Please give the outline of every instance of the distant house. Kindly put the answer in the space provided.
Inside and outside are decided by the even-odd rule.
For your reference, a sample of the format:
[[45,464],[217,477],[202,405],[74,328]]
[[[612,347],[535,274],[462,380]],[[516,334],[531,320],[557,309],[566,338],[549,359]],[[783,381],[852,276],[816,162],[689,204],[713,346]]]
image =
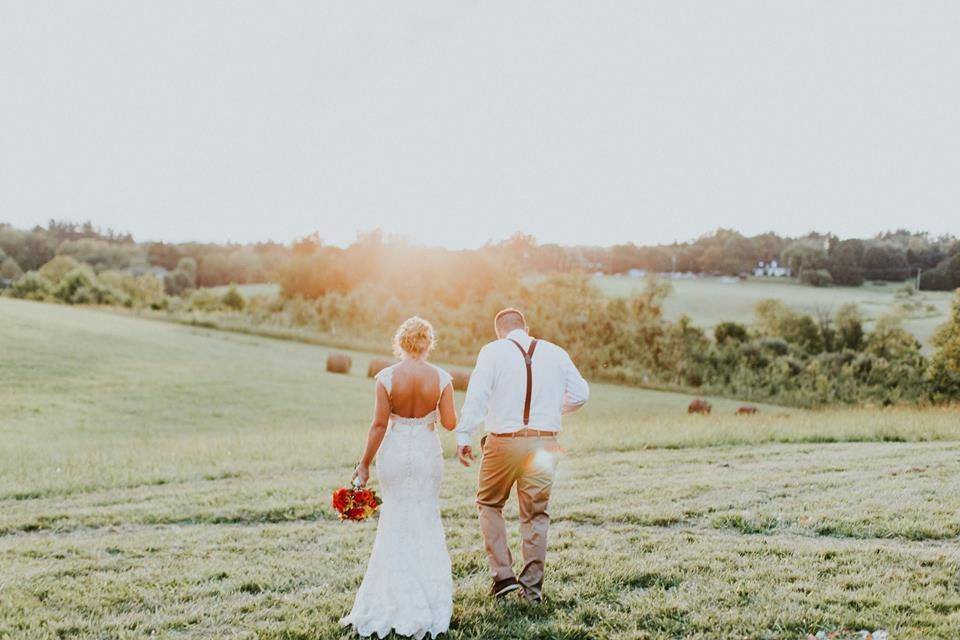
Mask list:
[[627,275],[632,278],[641,278],[646,277],[647,271],[643,269],[636,268],[632,268],[628,270]]
[[793,271],[788,267],[780,266],[776,260],[771,260],[769,263],[759,262],[753,272],[756,277],[791,277]]

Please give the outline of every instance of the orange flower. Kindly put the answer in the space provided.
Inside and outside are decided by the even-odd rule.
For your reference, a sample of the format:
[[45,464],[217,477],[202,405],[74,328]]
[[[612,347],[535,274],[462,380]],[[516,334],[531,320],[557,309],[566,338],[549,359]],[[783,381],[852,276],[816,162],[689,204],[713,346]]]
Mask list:
[[346,511],[346,517],[351,520],[362,520],[365,516],[363,507],[354,507]]
[[351,498],[349,489],[345,488],[341,488],[334,491],[332,497],[332,506],[338,513],[343,513],[349,506]]

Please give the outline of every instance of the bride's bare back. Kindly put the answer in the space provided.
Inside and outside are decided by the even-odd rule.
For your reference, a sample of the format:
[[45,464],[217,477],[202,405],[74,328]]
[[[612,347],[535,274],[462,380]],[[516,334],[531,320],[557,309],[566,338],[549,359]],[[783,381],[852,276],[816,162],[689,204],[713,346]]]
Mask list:
[[410,359],[402,362],[394,368],[390,398],[393,413],[401,417],[414,418],[425,416],[438,407],[441,396],[441,391],[439,385],[439,374],[435,368],[423,361]]

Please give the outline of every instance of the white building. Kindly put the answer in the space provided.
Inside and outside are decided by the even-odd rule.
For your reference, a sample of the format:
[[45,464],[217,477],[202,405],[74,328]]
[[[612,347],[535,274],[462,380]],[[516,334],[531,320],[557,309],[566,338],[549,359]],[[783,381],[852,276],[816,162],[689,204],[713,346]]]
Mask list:
[[790,277],[792,274],[792,270],[788,267],[780,266],[776,260],[771,260],[769,263],[759,262],[757,267],[753,270],[756,277]]

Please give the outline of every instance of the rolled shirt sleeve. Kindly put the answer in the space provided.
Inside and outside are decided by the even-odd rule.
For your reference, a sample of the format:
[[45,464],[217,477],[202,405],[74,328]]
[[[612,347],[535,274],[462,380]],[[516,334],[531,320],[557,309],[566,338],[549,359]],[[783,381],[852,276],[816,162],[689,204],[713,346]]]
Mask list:
[[585,404],[589,397],[589,386],[586,380],[582,376],[566,352],[564,352],[565,360],[565,386],[563,412],[565,414],[573,412],[579,409]]
[[484,347],[479,353],[475,367],[471,375],[465,400],[458,425],[455,431],[458,446],[468,446],[472,444],[473,434],[479,426],[485,419],[494,381],[494,370],[492,354],[488,347]]

